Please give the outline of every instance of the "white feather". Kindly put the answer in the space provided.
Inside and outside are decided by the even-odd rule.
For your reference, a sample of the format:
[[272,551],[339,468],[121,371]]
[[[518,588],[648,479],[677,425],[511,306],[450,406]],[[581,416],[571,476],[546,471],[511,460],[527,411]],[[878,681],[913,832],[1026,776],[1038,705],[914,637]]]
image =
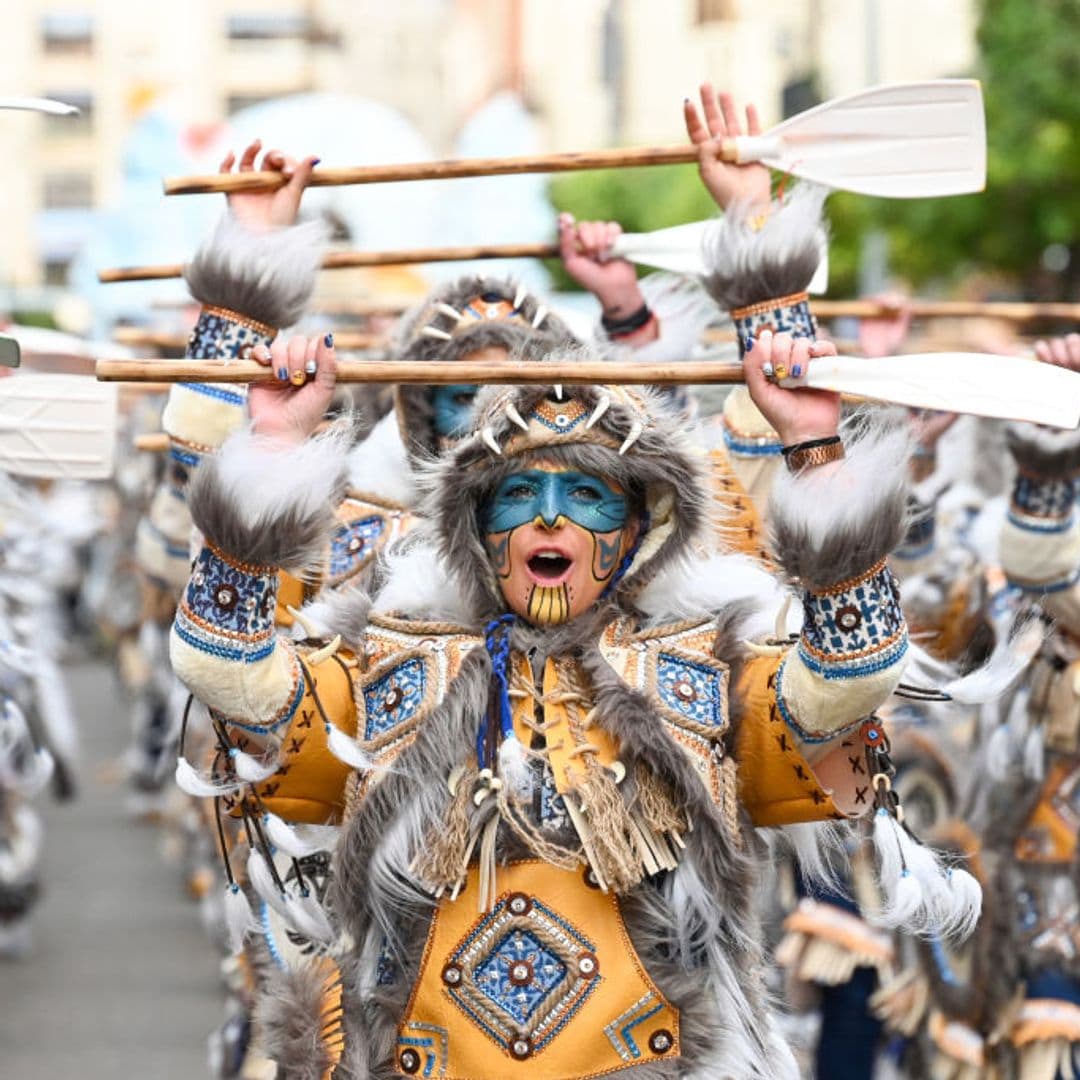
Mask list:
[[986,768],[991,779],[1001,781],[1006,778],[1015,759],[1015,749],[1008,724],[1002,724],[993,731],[988,741],[986,752]]
[[246,896],[240,886],[235,884],[226,886],[224,898],[224,918],[229,948],[233,954],[240,953],[247,935],[256,929],[255,919]]
[[234,747],[230,749],[229,756],[239,778],[248,783],[259,783],[271,777],[278,769],[280,765],[275,752],[269,761],[262,761]]
[[243,785],[238,781],[211,781],[202,777],[184,757],[178,757],[175,775],[175,780],[179,788],[187,794],[197,798],[211,798],[236,793]]
[[1024,741],[1024,776],[1033,781],[1038,782],[1043,780],[1045,772],[1045,743],[1043,730],[1040,724],[1031,728]]
[[332,724],[326,725],[328,747],[331,753],[342,762],[354,769],[365,772],[370,770],[374,764],[370,756],[361,749],[357,742]]
[[977,925],[982,912],[983,890],[977,879],[967,871],[958,867],[952,867],[947,875],[953,898],[953,914],[952,936],[962,941],[970,937]]
[[531,798],[533,790],[533,777],[526,754],[525,749],[515,734],[503,739],[499,748],[498,763],[498,775],[515,799],[520,801]]
[[334,827],[307,826],[291,826],[275,814],[267,812],[263,818],[264,827],[269,841],[277,848],[294,858],[302,858],[321,851],[330,850],[335,846],[338,833]]
[[295,930],[311,940],[327,944],[333,941],[336,935],[326,913],[314,895],[309,890],[306,894],[301,892],[286,894],[287,919]]
[[289,915],[284,893],[277,883],[263,854],[253,847],[249,854],[247,862],[247,873],[249,882],[259,897],[284,918],[288,919]]
[[405,506],[413,505],[418,498],[412,470],[401,435],[396,413],[390,413],[378,422],[366,438],[348,453],[349,484],[352,489],[365,496]]

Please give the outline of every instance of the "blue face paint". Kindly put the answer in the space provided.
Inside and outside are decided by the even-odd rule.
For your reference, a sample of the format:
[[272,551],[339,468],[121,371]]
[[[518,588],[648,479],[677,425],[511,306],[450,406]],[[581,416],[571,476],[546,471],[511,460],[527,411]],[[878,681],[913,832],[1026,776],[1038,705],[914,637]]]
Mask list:
[[551,527],[561,515],[590,532],[604,534],[623,529],[628,519],[628,502],[626,496],[618,493],[599,477],[576,471],[548,471],[536,469],[513,473],[502,481],[485,509],[485,533],[492,534],[507,532],[540,518]]
[[433,428],[438,435],[448,438],[461,438],[469,433],[472,407],[478,386],[469,384],[435,386],[431,390],[431,398],[433,410]]

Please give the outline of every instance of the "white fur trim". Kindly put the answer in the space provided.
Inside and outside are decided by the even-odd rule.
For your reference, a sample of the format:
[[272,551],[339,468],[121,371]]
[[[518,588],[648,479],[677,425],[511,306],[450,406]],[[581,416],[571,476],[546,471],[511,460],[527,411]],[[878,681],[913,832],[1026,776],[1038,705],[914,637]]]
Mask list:
[[300,516],[311,516],[330,504],[340,489],[351,433],[346,425],[335,425],[322,434],[297,445],[279,443],[246,430],[236,433],[223,444],[216,460],[218,483],[240,518],[249,528],[282,516],[291,511]]
[[[846,456],[842,460],[793,474],[785,468],[777,470],[769,503],[768,518],[778,525],[785,524],[790,530],[805,530],[806,539],[812,549],[821,550],[839,532],[857,536],[869,529],[882,511],[904,501],[907,487],[907,470],[912,440],[907,424],[884,427],[867,425],[863,432],[846,442]],[[869,553],[866,563],[868,568],[887,552]]]
[[374,500],[386,500],[401,507],[411,507],[418,497],[412,471],[400,433],[396,415],[391,413],[379,421],[365,440],[351,450],[348,457],[349,489]]
[[185,270],[185,277],[193,297],[204,304],[224,308],[279,329],[292,325],[299,320],[310,298],[322,262],[328,230],[322,220],[263,232],[253,230],[226,211]]
[[[803,283],[791,282],[791,293],[808,288],[820,257],[822,208],[829,190],[819,185],[803,181],[795,186],[783,203],[773,203],[770,215],[762,228],[756,232],[747,227],[748,207],[736,205],[710,224],[703,237],[702,249],[708,277],[717,276],[728,279],[755,279],[764,265],[782,266],[789,264],[797,253],[812,250],[820,252]],[[759,295],[758,301],[773,298]]]
[[[634,600],[651,625],[664,625],[694,618],[709,619],[734,603],[749,602],[753,607],[753,614],[740,630],[747,637],[753,639],[770,637],[774,632],[776,614],[783,607],[787,594],[778,582],[750,558],[739,555],[714,555],[680,560],[662,569]],[[788,624],[789,632],[798,631],[800,620],[796,609],[794,625]]]
[[385,584],[375,598],[372,612],[385,614],[394,613],[417,619],[452,622],[469,625],[471,618],[466,602],[438,554],[433,548],[423,544],[409,544],[400,550],[387,552],[384,556],[387,573]]

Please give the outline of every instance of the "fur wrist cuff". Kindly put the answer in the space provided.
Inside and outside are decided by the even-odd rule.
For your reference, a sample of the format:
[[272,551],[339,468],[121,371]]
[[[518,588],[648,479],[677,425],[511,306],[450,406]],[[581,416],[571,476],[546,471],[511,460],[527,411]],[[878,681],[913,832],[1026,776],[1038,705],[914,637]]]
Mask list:
[[227,212],[184,270],[191,295],[203,305],[225,309],[255,322],[279,329],[292,325],[299,320],[310,298],[322,260],[327,238],[326,229],[321,221],[263,232],[252,231]]
[[735,206],[710,226],[702,243],[707,270],[704,284],[718,305],[728,311],[807,291],[821,257],[820,239],[822,210],[827,190],[817,185],[804,182],[799,184],[784,202],[775,204],[771,215],[759,231],[750,229],[747,206]]
[[316,568],[323,559],[329,537],[337,522],[334,511],[344,495],[349,431],[347,425],[339,425],[297,447],[284,447],[246,431],[235,434],[193,474],[188,501],[195,525],[211,543],[228,558],[256,565],[301,571]]
[[773,549],[786,575],[817,591],[861,575],[898,546],[905,532],[907,467],[911,438],[905,426],[872,427],[868,424],[859,435],[847,439],[847,455],[843,460],[795,475],[780,470],[776,477],[769,505]]
[[1050,479],[1071,477],[1080,471],[1080,431],[1073,430],[1063,431],[1026,423],[1010,423],[1006,430],[1008,446],[1020,469],[1035,476]]

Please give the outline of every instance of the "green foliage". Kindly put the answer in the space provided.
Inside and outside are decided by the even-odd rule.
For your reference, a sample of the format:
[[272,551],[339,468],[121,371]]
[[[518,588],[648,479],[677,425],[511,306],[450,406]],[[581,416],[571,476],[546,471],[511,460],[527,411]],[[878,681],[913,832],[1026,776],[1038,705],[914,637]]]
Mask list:
[[[987,189],[977,196],[897,202],[836,195],[831,198],[830,292],[852,294],[861,237],[869,226],[885,230],[889,240],[892,270],[917,286],[934,279],[957,278],[976,269],[992,269],[1012,278],[1026,291],[1072,295],[1080,285],[1080,93],[1080,0],[982,0],[979,30],[980,71],[986,108],[988,151]],[[1065,244],[1072,252],[1067,273],[1053,282],[1040,268],[1041,256],[1049,244]]]
[[[706,218],[716,214],[716,205],[703,186],[694,165],[677,165],[630,169],[617,169],[565,174],[551,180],[548,196],[558,211],[570,211],[578,220],[618,220],[625,232],[646,232]],[[580,288],[566,275],[559,260],[551,260],[547,263],[557,289],[572,290]]]

